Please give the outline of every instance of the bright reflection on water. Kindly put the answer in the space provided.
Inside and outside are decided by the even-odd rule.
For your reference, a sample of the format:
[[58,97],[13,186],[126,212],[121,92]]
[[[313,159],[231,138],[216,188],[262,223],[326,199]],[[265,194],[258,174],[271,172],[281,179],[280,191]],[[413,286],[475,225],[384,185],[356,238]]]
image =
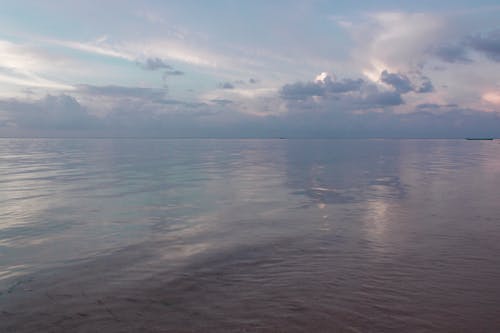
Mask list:
[[[70,305],[82,316],[58,326],[61,330],[100,328],[92,318],[115,320],[114,330],[139,324],[142,320],[180,332],[210,328],[217,330],[296,331],[332,330],[359,331],[495,331],[500,329],[500,202],[500,143],[454,140],[270,140],[0,139],[0,303],[9,315],[5,325],[19,329],[18,323],[29,319],[33,326],[23,326],[26,331],[55,327],[63,307]],[[65,304],[50,296],[53,317],[40,315],[53,284],[64,290]],[[92,304],[107,297],[108,312],[101,316]],[[32,310],[16,315],[16,304]],[[154,304],[142,312],[133,304]],[[48,273],[55,271],[65,279],[59,281]],[[127,304],[126,299],[135,299],[137,303]]]

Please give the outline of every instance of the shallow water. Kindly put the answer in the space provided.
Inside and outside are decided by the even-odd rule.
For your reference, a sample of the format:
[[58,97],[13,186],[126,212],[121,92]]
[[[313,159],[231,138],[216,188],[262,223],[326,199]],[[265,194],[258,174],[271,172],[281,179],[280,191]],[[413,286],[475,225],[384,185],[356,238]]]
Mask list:
[[207,331],[278,331],[417,332],[500,331],[500,143],[458,140],[158,140],[124,139],[0,139],[0,331],[141,331],[176,332]]

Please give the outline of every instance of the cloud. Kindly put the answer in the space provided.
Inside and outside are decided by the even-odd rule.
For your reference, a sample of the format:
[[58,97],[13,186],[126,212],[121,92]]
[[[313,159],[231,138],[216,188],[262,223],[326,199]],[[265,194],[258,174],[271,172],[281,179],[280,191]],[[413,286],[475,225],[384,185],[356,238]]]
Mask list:
[[209,101],[218,105],[225,106],[226,106],[233,103],[233,101],[232,100],[224,99],[212,99]]
[[[151,71],[155,71],[161,69],[165,70],[162,75],[162,80],[165,81],[171,76],[180,76],[185,74],[183,71],[174,69],[174,68],[163,61],[162,59],[158,58],[149,58],[145,60],[147,61],[142,62],[138,62],[138,63],[142,69]],[[163,88],[167,88],[166,84]]]
[[430,46],[442,41],[444,23],[444,19],[433,14],[425,13],[382,12],[363,15],[359,21],[343,28],[350,33],[355,45],[352,51],[352,58],[361,69],[364,75],[374,82],[378,80],[381,72],[385,70],[392,72],[408,72],[415,69],[425,58]]
[[386,70],[385,70],[381,72],[380,80],[383,82],[390,85],[395,88],[396,92],[403,93],[403,94],[409,92],[413,90],[412,84],[408,77],[406,75],[397,73],[390,73]]
[[474,62],[473,61],[468,54],[472,51],[485,55],[488,58],[496,62],[500,62],[500,29],[489,31],[489,32],[473,34],[460,38],[460,41],[456,43],[442,43],[442,44],[432,48],[432,53],[444,62],[453,63],[461,63],[466,64]]
[[315,96],[323,96],[325,93],[325,89],[320,84],[313,82],[295,82],[297,83],[287,84],[281,88],[280,93],[281,98],[288,100],[303,100]]
[[409,92],[424,93],[434,92],[434,87],[432,83],[428,77],[422,75],[418,72],[414,73],[415,80],[419,82],[413,83],[407,75],[400,73],[390,73],[386,70],[381,72],[380,81],[389,85],[393,87],[397,93],[404,94]]
[[219,83],[218,87],[222,89],[234,89],[235,87],[233,83],[229,82],[221,82],[223,83]]
[[69,69],[63,65],[68,65],[68,59],[58,54],[52,54],[35,47],[3,40],[0,40],[0,83],[4,84],[2,88],[6,90],[5,85],[12,85],[26,87],[30,87],[65,90],[71,90],[73,86],[55,78],[60,75],[53,75],[54,67],[60,71]]
[[166,70],[163,75],[163,79],[164,79],[169,76],[180,76],[186,74],[182,71],[178,70]]
[[[354,68],[353,73],[360,71],[366,79],[378,84],[383,83],[389,88],[399,92],[406,103],[405,107],[397,108],[402,112],[408,112],[412,106],[428,102],[449,102],[472,108],[490,107],[485,104],[492,104],[482,97],[487,92],[497,90],[499,70],[494,64],[500,62],[500,30],[495,19],[499,7],[489,13],[483,8],[476,11],[444,12],[439,15],[431,13],[382,12],[349,17],[354,24],[342,27],[351,35],[353,45],[349,62]],[[432,93],[425,100],[416,94]],[[381,75],[386,70],[386,75]]]
[[448,44],[446,43],[433,48],[431,52],[432,53],[441,60],[448,63],[464,63],[462,64],[472,63],[472,60],[469,58],[467,50],[466,45],[462,44]]
[[427,103],[421,103],[416,106],[416,109],[419,110],[434,111],[438,111],[444,109],[454,108],[458,108],[458,105],[456,104],[445,104]]
[[369,112],[359,113],[351,112],[354,108],[366,107],[394,105],[401,103],[401,95],[394,91],[380,91],[372,85],[363,88],[364,95],[338,94],[338,99],[331,98],[325,99],[319,104],[312,99],[287,101],[291,107],[288,112],[270,115],[248,115],[236,110],[231,100],[214,99],[208,103],[200,103],[196,108],[188,109],[188,102],[164,99],[149,103],[130,103],[120,98],[112,111],[98,117],[93,115],[96,110],[91,110],[74,97],[67,95],[48,95],[43,98],[34,100],[8,99],[0,100],[0,133],[21,133],[28,136],[37,133],[47,136],[73,135],[167,137],[275,137],[279,136],[294,137],[444,137],[495,136],[500,130],[500,115],[493,112],[489,113],[448,104],[423,103],[410,113],[396,113],[389,108],[382,112]]
[[45,78],[36,73],[29,71],[24,70],[20,70],[15,68],[4,67],[0,66],[0,82],[13,85],[20,86],[35,88],[42,88],[58,90],[73,90],[73,86],[59,82]]
[[[300,122],[294,123],[291,119],[307,109],[303,117],[319,114],[324,120],[333,119],[330,113],[345,114],[334,121],[369,121],[383,118],[367,115],[359,117],[349,114],[374,112],[391,113],[428,112],[447,112],[446,103],[454,103],[471,108],[496,108],[499,100],[492,93],[497,92],[498,68],[481,54],[497,62],[498,29],[476,35],[475,31],[487,31],[487,25],[466,14],[450,14],[443,10],[439,14],[391,12],[361,13],[346,17],[341,27],[319,18],[329,14],[311,3],[306,5],[311,11],[297,9],[296,13],[308,23],[290,26],[293,16],[271,15],[269,22],[256,28],[267,38],[246,38],[247,23],[241,22],[242,31],[232,30],[229,36],[222,20],[218,29],[198,29],[207,22],[192,21],[191,11],[186,12],[187,20],[181,19],[170,7],[159,15],[165,19],[161,26],[140,26],[122,16],[118,22],[108,22],[100,27],[93,25],[85,36],[98,36],[105,30],[111,37],[101,37],[89,41],[79,40],[58,43],[32,36],[28,30],[0,46],[0,83],[16,85],[9,93],[1,92],[5,96],[21,96],[25,87],[38,87],[31,99],[45,92],[70,94],[91,113],[109,120],[116,119],[133,129],[135,120],[146,122],[174,119],[173,114],[187,124],[189,118],[197,125],[200,117],[222,120],[220,110],[224,109],[227,117],[243,117],[243,113],[279,116],[283,126],[300,126]],[[42,53],[67,56],[75,61],[64,66],[59,61],[54,64]],[[317,82],[309,73],[318,73],[325,70],[335,71],[346,77],[337,79],[328,73]],[[162,74],[171,90],[146,87],[160,86]],[[265,126],[280,126],[268,118]],[[438,72],[431,68],[446,65],[446,69]],[[277,22],[291,29],[275,29]],[[469,25],[458,26],[458,20],[469,21]],[[94,55],[75,52],[63,47],[77,49]],[[440,105],[433,108],[416,106],[425,104]],[[173,28],[183,32],[181,36],[171,32]],[[275,14],[283,8],[272,5]],[[118,58],[114,60],[95,55],[103,55]],[[324,124],[318,119],[317,127]],[[88,85],[77,85],[81,81]]]
[[134,61],[138,58],[138,54],[128,48],[122,46],[124,45],[112,43],[105,38],[100,38],[94,41],[84,42],[67,40],[47,39],[43,41],[58,46],[59,46],[84,52],[105,56]]
[[158,99],[160,100],[155,100],[152,102],[164,105],[175,105],[190,108],[198,108],[203,107],[208,105],[206,103],[198,102],[189,102],[172,99]]
[[[135,39],[111,40],[106,37],[88,41],[82,41],[47,39],[43,42],[84,52],[122,59],[135,62],[139,59],[167,59],[203,67],[213,68],[217,67],[219,63],[232,63],[231,59],[217,52],[212,52],[208,48],[198,47],[193,47],[193,44],[187,43],[182,38],[174,37],[166,38],[162,37]],[[195,42],[194,45],[199,45]]]
[[81,106],[75,98],[71,96],[62,94],[57,96],[49,95],[42,99],[33,101],[21,101],[16,99],[0,100],[0,109],[5,115],[9,123],[21,128],[51,130],[81,130],[93,128],[97,125],[97,119],[89,114],[85,108]]
[[[288,107],[293,110],[303,108],[321,109],[327,108],[344,111],[363,110],[376,109],[400,105],[405,103],[401,96],[410,90],[404,89],[397,89],[394,91],[390,91],[382,89],[376,84],[360,79],[355,79],[345,78],[337,81],[334,76],[323,73],[316,77],[315,82],[297,82],[290,84],[285,84],[281,89],[279,93],[280,97],[288,102]],[[398,80],[388,80],[393,83],[403,85]]]
[[350,79],[348,78],[340,80],[340,81],[336,79],[335,75],[326,72],[322,72],[322,73],[316,76],[314,83],[320,87],[326,92],[337,93],[343,93],[347,92],[360,90],[360,89],[364,82],[362,79]]
[[142,63],[139,62],[140,67],[146,70],[154,71],[160,69],[172,69],[172,67],[164,62],[162,59],[158,58],[148,58],[147,60]]
[[500,62],[500,29],[495,30],[487,33],[482,34],[478,34],[467,38],[466,42],[469,47],[478,52],[483,54],[492,60],[496,62]]
[[415,92],[420,93],[428,93],[436,91],[432,83],[428,77],[424,76],[420,76],[420,81],[421,81],[417,87],[415,88],[414,89]]
[[254,88],[249,87],[248,84],[252,84],[252,85],[257,83],[259,82],[255,79],[248,79],[250,80],[237,79],[230,81],[221,82],[218,84],[218,88],[221,89],[240,91],[249,91],[253,89]]
[[325,89],[327,92],[336,93],[344,93],[352,91],[359,91],[365,82],[361,79],[343,79],[339,81],[329,81],[325,83]]
[[[481,112],[477,110],[464,109],[451,107],[447,107],[441,112],[429,112],[422,110],[400,114],[391,111],[360,113],[342,112],[336,109],[322,108],[313,111],[304,109],[277,116],[274,129],[277,136],[296,137],[343,137],[368,138],[372,137],[399,138],[463,138],[469,136],[491,136],[495,137],[500,129],[500,114]],[[272,127],[268,122],[267,126]]]
[[[112,108],[103,113],[99,108],[103,108],[102,103],[81,104],[74,96],[62,95],[48,95],[40,99],[0,99],[0,135],[33,135],[56,136],[64,135],[129,136],[146,136],[186,137],[210,134],[216,136],[218,130],[225,131],[229,130],[223,126],[231,127],[230,123],[237,120],[242,123],[245,115],[226,108],[232,102],[223,100],[217,100],[210,103],[191,102],[169,99],[162,99],[147,101],[140,100],[136,101],[119,98],[115,99]],[[113,90],[112,96],[117,96]]]
[[359,91],[364,83],[364,80],[360,79],[350,79],[346,78],[348,79],[343,79],[339,81],[336,81],[328,83],[326,89],[327,91],[335,93],[343,93],[353,91]]
[[394,106],[405,104],[399,92],[383,91],[374,91],[366,96],[366,97],[360,100],[360,104],[366,106],[364,107],[369,109],[381,107]]
[[482,95],[482,99],[487,102],[496,105],[500,105],[500,92],[486,92],[486,93]]
[[85,85],[77,85],[77,93],[83,94],[90,95],[94,97],[103,97],[126,98],[155,99],[160,99],[165,97],[167,93],[166,89],[153,88],[135,87],[131,87],[112,85],[103,86]]

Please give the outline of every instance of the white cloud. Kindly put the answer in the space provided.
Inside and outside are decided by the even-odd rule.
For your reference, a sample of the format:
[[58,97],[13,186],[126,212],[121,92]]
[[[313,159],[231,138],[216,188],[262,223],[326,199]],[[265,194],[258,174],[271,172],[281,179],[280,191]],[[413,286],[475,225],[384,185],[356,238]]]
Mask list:
[[373,81],[378,80],[379,75],[384,69],[394,72],[406,72],[413,69],[419,65],[426,54],[428,48],[442,36],[444,21],[435,15],[422,13],[383,12],[368,15],[361,23],[350,26],[344,26],[353,37],[357,45],[353,51],[353,56],[362,70],[363,74]]
[[317,83],[327,84],[332,82],[336,80],[336,76],[327,72],[323,72],[316,76],[315,81]]
[[16,71],[13,71],[9,74],[4,74],[0,73],[0,82],[13,85],[26,87],[39,88],[53,89],[60,90],[74,90],[73,86],[66,84],[42,78],[32,73],[24,73]]
[[18,44],[3,40],[0,40],[0,82],[9,85],[53,89],[68,90],[72,89],[72,86],[60,81],[48,78],[47,74],[59,65],[64,62],[63,57],[53,56],[39,49],[29,46]]
[[482,95],[482,99],[487,102],[497,106],[500,106],[500,92],[488,92]]
[[45,40],[49,43],[85,52],[133,61],[151,58],[159,58],[172,60],[182,62],[193,65],[216,68],[230,60],[219,54],[195,47],[187,45],[181,41],[171,39],[155,39],[135,40],[115,41],[100,38],[94,41],[83,42],[64,40]]
[[108,42],[107,37],[100,37],[93,41],[87,42],[83,42],[64,40],[49,39],[45,40],[45,42],[56,45],[85,52],[101,55],[118,58],[120,58],[132,61],[136,59],[133,53],[124,50],[123,46],[119,45],[114,45]]
[[43,71],[52,68],[55,64],[60,63],[63,59],[59,56],[49,54],[38,48],[27,45],[15,43],[5,40],[0,40],[0,67],[10,68],[17,71]]

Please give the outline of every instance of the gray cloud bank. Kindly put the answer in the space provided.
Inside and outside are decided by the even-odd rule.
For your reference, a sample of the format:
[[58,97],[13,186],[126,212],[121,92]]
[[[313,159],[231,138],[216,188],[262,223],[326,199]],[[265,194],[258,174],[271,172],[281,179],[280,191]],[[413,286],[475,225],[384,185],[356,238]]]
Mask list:
[[[302,138],[361,138],[378,137],[395,138],[399,137],[414,138],[447,138],[473,136],[497,136],[500,131],[500,118],[496,113],[480,112],[476,110],[462,109],[456,105],[420,104],[413,113],[397,114],[390,110],[379,112],[353,113],[352,108],[341,100],[331,100],[319,107],[309,100],[296,100],[297,94],[292,86],[287,88],[283,87],[283,91],[292,96],[289,112],[277,115],[255,116],[242,113],[232,108],[234,103],[228,100],[214,100],[210,103],[191,103],[174,100],[145,97],[138,103],[123,102],[104,115],[97,116],[95,110],[91,110],[79,103],[75,97],[67,95],[47,96],[37,100],[26,100],[12,99],[0,100],[0,136],[80,136],[125,137],[135,136],[146,137],[279,137]],[[360,103],[378,105],[392,105],[400,103],[397,92],[384,92],[376,91],[368,94]],[[341,81],[347,91],[355,90],[355,83]],[[306,91],[316,94],[316,90],[310,90],[307,86]],[[106,94],[111,91],[103,87]],[[114,88],[111,92],[116,93]]]
[[77,88],[79,94],[85,94],[93,96],[106,97],[132,98],[149,99],[157,99],[164,98],[167,92],[166,89],[160,89],[137,87],[128,87],[112,85],[104,86],[83,85],[79,85]]
[[14,99],[4,100],[0,100],[0,114],[4,115],[5,119],[0,125],[0,131],[5,131],[14,126],[22,130],[36,129],[41,131],[60,130],[73,130],[77,131],[91,129],[98,125],[97,119],[89,115],[86,109],[78,103],[76,99],[67,95],[53,96],[48,94],[45,98],[34,101],[22,101]]
[[323,80],[319,80],[306,82],[298,82],[284,85],[280,91],[281,98],[288,102],[289,109],[312,108],[324,108],[332,110],[366,110],[380,108],[388,108],[404,104],[403,95],[411,92],[416,93],[426,93],[434,91],[432,83],[428,78],[418,73],[413,75],[413,80],[407,75],[400,73],[391,73],[385,70],[381,73],[379,81],[387,85],[390,89],[382,89],[380,86],[362,79],[350,79],[332,80],[330,76],[326,76]]

